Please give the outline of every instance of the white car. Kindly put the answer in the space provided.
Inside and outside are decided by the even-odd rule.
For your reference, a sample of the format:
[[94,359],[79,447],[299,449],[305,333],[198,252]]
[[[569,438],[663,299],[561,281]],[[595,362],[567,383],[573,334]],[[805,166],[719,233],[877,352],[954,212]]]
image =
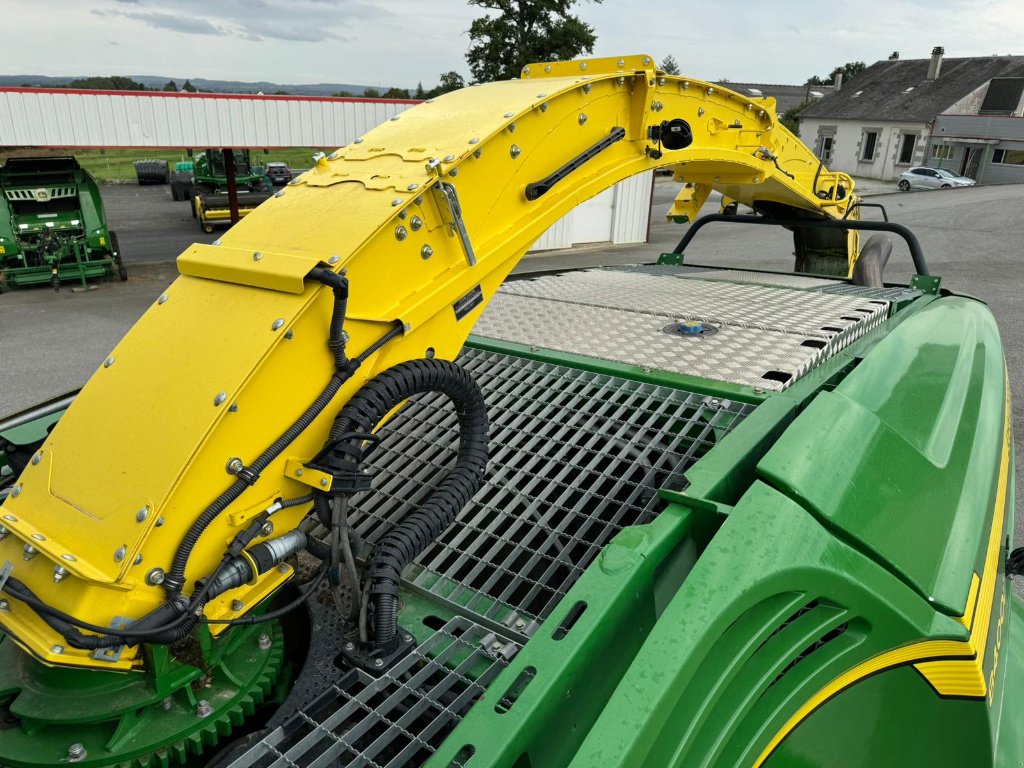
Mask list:
[[901,191],[907,191],[913,188],[929,189],[974,186],[976,182],[973,178],[958,176],[945,169],[937,169],[925,167],[915,167],[909,169],[900,175],[898,186]]

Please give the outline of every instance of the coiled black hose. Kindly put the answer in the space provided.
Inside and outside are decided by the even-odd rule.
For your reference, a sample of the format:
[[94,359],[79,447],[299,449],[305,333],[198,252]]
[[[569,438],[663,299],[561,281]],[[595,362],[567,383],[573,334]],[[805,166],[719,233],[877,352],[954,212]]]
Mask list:
[[336,369],[323,391],[301,416],[248,467],[238,474],[237,479],[202,512],[182,538],[163,584],[168,594],[172,596],[179,594],[184,586],[186,565],[197,541],[209,525],[258,478],[259,474],[319,416],[362,360],[349,361],[345,351],[346,338],[343,328],[348,296],[348,281],[343,277],[323,268],[313,268],[307,277],[332,288],[334,298],[328,343],[334,357]]
[[386,651],[393,649],[397,641],[398,596],[401,574],[410,563],[453,522],[457,514],[481,487],[488,458],[488,417],[483,393],[469,373],[455,363],[434,359],[421,359],[402,363],[372,378],[349,400],[339,413],[332,428],[330,440],[337,440],[347,434],[370,433],[391,410],[408,398],[428,392],[441,392],[453,402],[458,416],[460,442],[455,467],[437,486],[419,508],[408,514],[376,543],[366,563],[363,577],[365,589],[373,603],[373,645]]

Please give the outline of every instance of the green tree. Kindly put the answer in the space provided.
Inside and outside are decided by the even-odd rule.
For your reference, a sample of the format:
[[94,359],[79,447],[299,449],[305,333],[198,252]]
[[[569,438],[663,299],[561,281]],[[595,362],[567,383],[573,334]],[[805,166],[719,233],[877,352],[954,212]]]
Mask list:
[[348,98],[353,97],[354,94],[348,91],[341,90],[333,94],[334,97],[341,98]]
[[426,98],[433,98],[439,95],[465,87],[465,82],[463,77],[457,71],[450,71],[441,74],[439,84],[425,93]]
[[362,96],[366,98],[379,98],[381,94],[378,88],[372,87],[368,87],[364,88]]
[[142,91],[147,90],[145,85],[127,77],[119,76],[96,76],[72,80],[68,85],[69,88],[80,89],[111,90],[129,90]]
[[837,73],[843,72],[844,82],[847,82],[855,76],[865,70],[868,66],[862,61],[853,61],[834,68],[827,77],[823,78],[815,75],[809,78],[806,82],[807,85],[834,85]]
[[415,98],[419,99],[423,99],[426,97],[426,93],[423,87],[422,81],[420,81],[417,86],[415,93]]
[[174,80],[170,80],[163,86],[162,90],[166,92],[178,92],[178,86]]
[[523,67],[530,62],[568,60],[592,52],[596,37],[592,28],[577,17],[569,13],[576,0],[469,0],[469,4],[496,12],[496,16],[486,15],[473,21],[469,30],[471,44],[466,56],[472,75],[478,83],[519,77]]
[[410,98],[408,90],[395,87],[391,87],[382,94],[382,98],[389,99],[406,99]]
[[795,135],[799,135],[799,129],[798,114],[811,104],[818,100],[813,98],[805,101],[787,110],[779,119],[782,124]]
[[186,79],[186,80],[182,86],[181,90],[184,92],[194,93],[198,90],[191,84],[190,80]]
[[680,70],[679,65],[672,55],[666,55],[661,62],[661,68],[666,74],[675,75],[680,75]]

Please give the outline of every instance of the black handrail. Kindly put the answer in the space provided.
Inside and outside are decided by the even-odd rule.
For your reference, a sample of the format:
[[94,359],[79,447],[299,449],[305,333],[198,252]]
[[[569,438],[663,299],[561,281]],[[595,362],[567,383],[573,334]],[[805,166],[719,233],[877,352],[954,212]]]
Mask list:
[[891,232],[899,236],[907,243],[915,269],[919,275],[930,275],[920,243],[914,234],[905,226],[892,222],[828,219],[788,219],[768,217],[757,215],[733,215],[709,214],[694,221],[674,250],[673,254],[682,254],[699,230],[709,223],[719,222],[781,226],[788,228],[809,228]]

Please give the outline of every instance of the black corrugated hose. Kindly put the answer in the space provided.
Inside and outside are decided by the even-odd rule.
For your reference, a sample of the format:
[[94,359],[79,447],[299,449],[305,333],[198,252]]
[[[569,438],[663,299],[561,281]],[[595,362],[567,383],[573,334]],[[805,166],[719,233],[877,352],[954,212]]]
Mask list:
[[332,428],[330,440],[337,440],[347,434],[370,433],[389,412],[408,398],[430,392],[438,392],[447,396],[455,406],[459,424],[459,450],[454,468],[437,486],[419,508],[408,514],[376,543],[366,563],[363,575],[363,588],[373,604],[373,643],[385,652],[393,649],[398,639],[397,627],[398,599],[401,574],[409,564],[453,522],[457,514],[481,487],[488,459],[488,417],[483,393],[471,375],[453,362],[434,359],[421,359],[401,363],[369,380],[346,404],[339,413]]

